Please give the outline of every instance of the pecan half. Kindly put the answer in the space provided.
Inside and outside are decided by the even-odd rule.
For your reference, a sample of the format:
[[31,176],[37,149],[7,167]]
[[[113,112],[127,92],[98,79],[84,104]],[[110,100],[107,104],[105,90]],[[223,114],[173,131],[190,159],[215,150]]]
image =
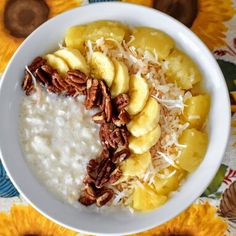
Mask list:
[[78,91],[84,93],[86,90],[86,82],[88,78],[84,73],[78,70],[71,70],[66,73],[66,78],[65,78],[67,83],[72,87],[73,87]]
[[119,116],[114,116],[112,117],[112,121],[116,126],[120,127],[126,125],[130,120],[130,118],[128,112],[124,109],[120,111],[118,115]]
[[67,78],[77,84],[86,84],[86,82],[88,78],[88,76],[79,70],[69,70],[67,73]]
[[88,79],[86,85],[87,93],[86,91],[86,96],[85,105],[87,109],[91,109],[92,108],[96,105],[96,101],[98,97],[100,90],[99,81],[96,79]]
[[113,163],[118,164],[119,164],[127,158],[128,158],[128,155],[129,157],[131,153],[129,149],[127,148],[123,148],[121,149],[119,151],[119,149],[114,153],[111,159]]
[[96,200],[96,204],[99,208],[100,207],[106,204],[112,199],[114,195],[114,191],[112,189],[104,188],[101,193],[100,193],[98,198]]
[[100,124],[105,122],[105,114],[102,110],[101,112],[99,112],[92,116],[92,120],[96,123]]
[[87,174],[83,180],[83,183],[86,184],[90,184],[95,183],[95,179],[92,178],[88,175]]
[[52,81],[51,74],[46,73],[43,69],[42,71],[42,68],[37,68],[34,74],[35,74],[35,76],[39,82],[43,85],[49,85],[47,86],[51,85],[51,79]]
[[124,93],[123,94],[119,94],[118,96],[113,99],[113,104],[118,111],[118,112],[125,108],[129,103],[129,95]]
[[31,72],[34,73],[36,70],[37,69],[44,65],[45,63],[46,65],[46,60],[41,57],[36,57],[33,61],[28,67]]
[[92,159],[88,162],[87,167],[87,172],[90,178],[95,179],[96,179],[97,175],[97,168],[99,164],[95,159]]
[[94,183],[89,183],[91,184],[86,184],[84,190],[86,193],[87,194],[92,197],[95,198],[96,198],[98,191],[99,190],[95,187]]
[[110,175],[114,169],[115,167],[111,160],[109,159],[103,159],[100,163],[97,172],[97,177],[95,182],[95,186],[98,188],[102,188],[109,180],[110,179]]
[[111,173],[109,181],[110,184],[113,184],[119,180],[122,175],[122,171],[118,168],[117,168]]
[[22,88],[26,95],[29,96],[35,92],[35,90],[33,80],[29,73],[27,72],[26,71],[22,84]]
[[96,198],[91,196],[84,190],[82,190],[82,191],[79,198],[79,202],[84,205],[87,206],[94,204],[96,202]]
[[105,82],[101,80],[100,82],[102,94],[102,102],[100,106],[103,111],[104,111],[107,123],[108,122],[110,122],[112,117],[112,106],[111,95],[109,90]]
[[52,78],[52,82],[53,86],[55,86],[60,92],[61,93],[66,92],[68,87],[68,85],[65,81],[59,74],[60,73],[54,72],[53,71]]

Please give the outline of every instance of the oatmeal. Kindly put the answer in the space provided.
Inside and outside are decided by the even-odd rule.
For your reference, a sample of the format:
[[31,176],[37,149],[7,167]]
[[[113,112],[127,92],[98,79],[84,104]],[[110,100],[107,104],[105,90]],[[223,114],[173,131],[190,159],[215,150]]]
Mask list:
[[202,76],[198,67],[192,59],[175,45],[175,41],[168,35],[160,30],[147,27],[130,27],[121,23],[112,21],[97,21],[86,25],[72,26],[67,30],[64,42],[56,51],[35,58],[31,64],[26,66],[22,87],[26,96],[22,104],[21,127],[21,139],[26,158],[31,164],[33,170],[52,192],[56,193],[66,200],[80,205],[101,207],[105,205],[109,207],[125,207],[133,210],[142,211],[152,210],[159,207],[165,203],[174,191],[178,190],[184,179],[198,167],[205,155],[208,144],[208,136],[205,129],[210,106],[210,96],[197,90],[202,80]]
[[90,111],[86,110],[83,104],[83,97],[79,97],[75,99],[70,97],[61,97],[42,91],[40,95],[40,101],[37,93],[23,99],[21,107],[20,128],[20,137],[25,157],[30,164],[33,171],[52,193],[53,192],[63,199],[72,202],[77,201],[86,171],[86,166],[89,160],[97,155],[101,150],[101,145],[98,138],[98,125],[94,123],[91,119],[94,111]]

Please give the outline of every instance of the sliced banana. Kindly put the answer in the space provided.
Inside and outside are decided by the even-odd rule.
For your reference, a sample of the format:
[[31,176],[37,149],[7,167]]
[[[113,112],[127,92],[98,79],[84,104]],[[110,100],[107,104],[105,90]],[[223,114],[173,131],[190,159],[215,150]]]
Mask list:
[[107,56],[100,52],[94,52],[91,59],[90,64],[91,74],[97,79],[103,79],[109,87],[111,86],[115,75],[115,70],[114,65],[111,60]]
[[128,92],[129,88],[129,75],[127,66],[124,63],[117,60],[113,60],[113,61],[115,68],[115,75],[111,88],[111,93],[112,97],[116,97],[118,95],[122,93],[124,93]]
[[77,69],[81,71],[86,74],[90,73],[89,72],[89,66],[88,66],[84,57],[80,52],[79,50],[70,48],[64,48],[55,52],[54,54],[59,57],[65,60],[71,69]]
[[142,136],[146,134],[156,127],[159,121],[160,117],[160,106],[154,97],[150,97],[147,102],[144,108],[141,113],[137,115],[128,123],[127,127],[130,132],[133,136],[138,137]]
[[69,69],[68,65],[67,64],[64,60],[57,56],[52,54],[47,54],[44,58],[46,59],[48,64],[53,68],[57,70],[61,75],[64,75]]
[[138,137],[131,136],[129,139],[129,147],[131,151],[137,154],[141,154],[147,151],[154,145],[157,143],[160,137],[161,133],[161,129],[159,125],[159,123],[156,128],[153,129],[153,130],[142,136]]
[[130,115],[135,115],[139,113],[144,107],[148,99],[149,94],[149,90],[148,85],[145,79],[145,78],[142,77],[137,75],[132,75],[130,78],[129,88],[129,92],[130,100],[127,110]]
[[150,152],[146,152],[142,154],[131,154],[131,156],[129,157],[122,163],[121,168],[123,176],[136,176],[141,178],[151,163],[151,156]]

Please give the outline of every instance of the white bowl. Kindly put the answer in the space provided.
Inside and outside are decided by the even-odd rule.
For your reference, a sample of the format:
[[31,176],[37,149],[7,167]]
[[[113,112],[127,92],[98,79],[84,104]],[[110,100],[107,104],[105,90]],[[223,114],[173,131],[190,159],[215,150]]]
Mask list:
[[[214,176],[221,162],[226,146],[230,128],[230,109],[228,93],[224,78],[214,58],[204,44],[186,27],[172,18],[158,11],[140,6],[130,4],[118,3],[101,3],[77,8],[62,14],[46,22],[28,37],[17,51],[11,60],[3,76],[0,91],[0,143],[1,157],[8,173],[11,179],[21,194],[27,198],[29,202],[43,214],[55,221],[63,225],[85,233],[116,235],[132,233],[145,230],[161,224],[165,222],[180,213],[192,203],[206,188]],[[74,25],[86,23],[100,19],[105,19],[116,20],[133,25],[142,25],[157,28],[167,33],[174,38],[178,46],[182,49],[196,61],[200,68],[204,77],[205,85],[211,96],[212,101],[209,122],[209,146],[205,157],[198,169],[188,178],[179,191],[175,193],[167,203],[160,208],[147,213],[132,214],[122,211],[104,214],[91,212],[87,210],[80,210],[59,201],[46,190],[37,180],[29,168],[23,156],[18,138],[18,129],[19,107],[23,93],[21,89],[21,84],[23,76],[24,66],[28,64],[37,56],[58,48],[58,43],[63,37],[67,28]]]

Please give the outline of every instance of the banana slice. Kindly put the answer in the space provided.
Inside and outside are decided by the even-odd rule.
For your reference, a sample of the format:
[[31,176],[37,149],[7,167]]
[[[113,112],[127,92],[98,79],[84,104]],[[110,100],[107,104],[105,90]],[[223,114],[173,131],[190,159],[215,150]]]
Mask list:
[[53,68],[57,70],[61,75],[64,75],[69,69],[69,68],[65,61],[59,57],[55,55],[51,54],[47,54],[44,58],[46,59],[48,64]]
[[155,98],[150,97],[147,102],[144,108],[141,113],[134,117],[133,118],[128,124],[127,127],[130,132],[133,136],[138,137],[142,136],[146,134],[156,127],[159,121],[160,117],[160,106],[156,100]]
[[142,136],[138,137],[131,136],[129,139],[129,147],[131,151],[137,154],[141,154],[149,150],[152,146],[156,144],[160,137],[161,133],[161,129],[159,125],[159,123],[156,128],[153,129],[153,130]]
[[113,60],[113,61],[115,68],[115,75],[111,88],[111,93],[112,97],[116,97],[118,95],[122,93],[124,93],[128,92],[129,88],[129,75],[127,66],[122,62],[115,60]]
[[136,176],[141,178],[151,163],[151,156],[150,152],[146,152],[142,154],[131,154],[131,156],[129,157],[122,163],[121,168],[123,176]]
[[71,69],[77,69],[81,71],[86,74],[90,73],[89,72],[89,66],[88,66],[84,57],[80,52],[79,50],[75,49],[68,48],[64,48],[55,52],[54,54],[59,57],[66,61],[70,68]]
[[144,107],[148,99],[149,94],[149,90],[148,85],[146,81],[143,77],[135,75],[133,75],[132,77],[131,75],[129,86],[129,92],[130,100],[127,110],[130,115],[135,115],[139,113]]
[[115,74],[115,70],[114,65],[111,60],[107,56],[100,52],[94,52],[92,56],[90,64],[91,68],[91,74],[97,79],[102,79],[107,83],[108,87],[110,87],[113,81]]

